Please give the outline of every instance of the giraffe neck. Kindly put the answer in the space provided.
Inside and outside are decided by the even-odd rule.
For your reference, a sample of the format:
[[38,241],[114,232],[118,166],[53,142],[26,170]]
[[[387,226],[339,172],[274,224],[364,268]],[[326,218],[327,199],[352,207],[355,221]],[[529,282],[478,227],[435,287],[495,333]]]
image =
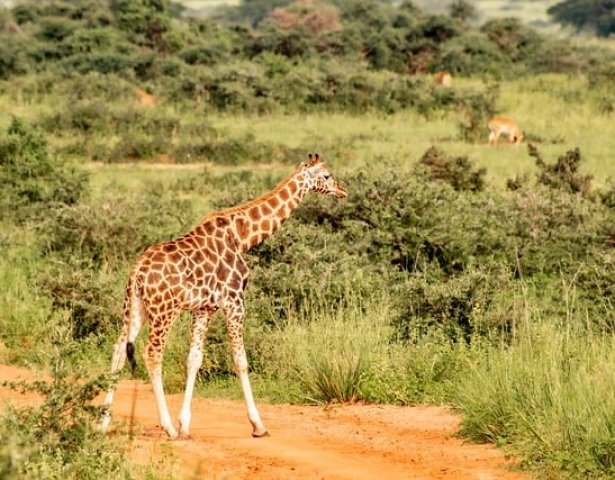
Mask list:
[[289,218],[299,205],[309,190],[307,173],[299,169],[282,181],[271,191],[242,205],[210,214],[204,219],[203,224],[213,217],[224,217],[229,220],[236,233],[239,249],[244,252],[267,238],[280,228],[284,221]]

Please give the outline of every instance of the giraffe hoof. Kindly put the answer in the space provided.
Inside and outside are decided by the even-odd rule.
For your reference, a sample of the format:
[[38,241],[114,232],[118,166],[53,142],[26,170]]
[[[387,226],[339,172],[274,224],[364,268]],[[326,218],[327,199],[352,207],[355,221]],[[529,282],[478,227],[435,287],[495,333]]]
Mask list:
[[180,433],[176,440],[183,440],[188,441],[192,440],[192,436],[189,434],[182,434]]
[[266,430],[262,431],[264,432],[258,432],[254,431],[251,435],[255,438],[259,438],[266,437],[270,436],[270,433]]

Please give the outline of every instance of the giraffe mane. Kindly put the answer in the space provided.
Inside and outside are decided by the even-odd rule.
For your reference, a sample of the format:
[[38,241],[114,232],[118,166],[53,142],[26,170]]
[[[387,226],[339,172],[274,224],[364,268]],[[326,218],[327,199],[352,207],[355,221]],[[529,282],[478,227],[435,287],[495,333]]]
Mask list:
[[203,221],[207,219],[240,212],[254,206],[260,205],[269,198],[277,195],[282,188],[284,188],[288,181],[299,173],[304,170],[305,163],[302,163],[299,167],[294,170],[291,174],[281,181],[271,190],[257,197],[239,205],[211,212],[204,217]]

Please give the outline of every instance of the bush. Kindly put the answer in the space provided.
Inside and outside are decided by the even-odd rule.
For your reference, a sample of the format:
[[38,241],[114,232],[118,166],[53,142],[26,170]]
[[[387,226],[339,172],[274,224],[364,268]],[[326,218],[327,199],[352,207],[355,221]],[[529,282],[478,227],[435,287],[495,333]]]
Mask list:
[[115,192],[109,192],[107,197],[92,203],[66,207],[57,211],[45,224],[41,244],[43,252],[54,260],[38,272],[37,284],[52,300],[52,309],[68,312],[73,338],[80,339],[93,334],[100,335],[115,331],[115,327],[121,323],[123,302],[122,293],[130,265],[144,249],[153,244],[175,238],[188,229],[191,222],[191,210],[188,202],[171,198],[160,184],[154,184],[132,196],[121,197]]
[[497,98],[499,94],[499,85],[495,84],[487,87],[486,91],[482,92],[469,92],[460,97],[457,103],[459,104],[463,119],[459,124],[460,138],[465,141],[472,142],[484,142],[484,137],[485,127],[494,114],[494,106],[497,102]]
[[0,211],[3,218],[12,217],[20,221],[30,217],[48,215],[50,208],[74,205],[86,192],[88,177],[85,173],[56,158],[52,158],[47,148],[47,144],[41,134],[14,117],[5,136],[0,137]]
[[161,183],[152,183],[142,191],[122,196],[117,191],[111,191],[94,202],[71,206],[60,209],[48,220],[41,238],[43,251],[47,254],[54,253],[69,263],[79,259],[91,262],[94,267],[115,269],[123,266],[126,261],[132,261],[147,247],[152,244],[169,240],[182,233],[191,225],[191,206],[188,201],[175,199]]
[[556,163],[550,165],[545,162],[536,147],[532,144],[528,144],[528,148],[529,154],[535,159],[540,172],[538,178],[539,183],[551,188],[561,190],[570,193],[578,193],[582,196],[587,197],[591,197],[591,175],[581,175],[579,168],[581,160],[581,156],[579,148],[568,151],[557,159]]
[[452,158],[436,147],[432,147],[425,152],[419,163],[427,167],[427,175],[429,179],[443,181],[449,184],[456,190],[480,191],[484,189],[486,169],[482,168],[472,171],[472,162],[466,157],[458,157]]
[[36,406],[10,407],[0,418],[0,435],[3,439],[3,444],[0,448],[0,477],[21,479],[40,478],[56,479],[75,478],[131,478],[124,452],[117,443],[110,441],[108,437],[95,427],[102,417],[102,407],[96,407],[91,404],[110,385],[107,377],[99,376],[85,380],[81,377],[72,375],[64,359],[70,348],[64,348],[56,352],[51,381],[21,382],[3,382],[3,386],[22,392],[35,393],[43,398],[41,404]]

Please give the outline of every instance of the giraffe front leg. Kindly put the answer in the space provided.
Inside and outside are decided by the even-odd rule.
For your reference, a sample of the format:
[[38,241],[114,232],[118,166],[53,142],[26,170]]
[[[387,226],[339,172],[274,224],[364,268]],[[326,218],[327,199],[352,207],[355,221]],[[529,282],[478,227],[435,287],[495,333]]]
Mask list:
[[192,336],[189,354],[187,364],[187,378],[184,398],[179,417],[180,436],[190,439],[189,429],[191,418],[191,403],[196,376],[202,363],[203,355],[202,350],[209,324],[210,319],[209,312],[205,311],[198,311],[193,313]]
[[226,309],[227,323],[227,329],[232,349],[235,369],[241,383],[246,404],[248,416],[253,428],[252,437],[258,437],[269,436],[269,434],[262,421],[254,400],[248,374],[248,366],[243,339],[243,333],[244,307],[242,303]]

